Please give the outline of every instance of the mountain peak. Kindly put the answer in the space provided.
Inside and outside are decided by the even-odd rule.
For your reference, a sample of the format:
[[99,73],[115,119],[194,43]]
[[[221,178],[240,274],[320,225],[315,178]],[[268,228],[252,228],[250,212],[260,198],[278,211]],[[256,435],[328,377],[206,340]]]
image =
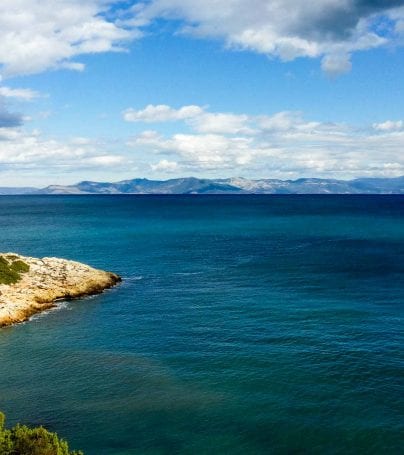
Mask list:
[[320,178],[301,178],[294,180],[264,179],[249,179],[242,177],[236,177],[217,179],[212,179],[192,177],[175,178],[167,180],[150,180],[146,178],[137,178],[115,182],[108,182],[82,181],[74,185],[51,185],[43,189],[25,188],[0,188],[0,194],[132,194],[404,194],[404,176],[392,178],[359,178],[352,180],[324,179]]

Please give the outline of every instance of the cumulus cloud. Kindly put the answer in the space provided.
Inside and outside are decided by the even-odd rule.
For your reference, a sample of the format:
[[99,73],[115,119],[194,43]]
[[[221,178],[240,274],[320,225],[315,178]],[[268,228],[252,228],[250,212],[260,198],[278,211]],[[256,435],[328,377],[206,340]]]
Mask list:
[[[250,174],[267,177],[291,178],[305,176],[314,176],[340,178],[351,178],[361,176],[387,175],[392,176],[404,174],[404,158],[402,152],[404,145],[404,130],[402,121],[388,121],[365,128],[358,129],[346,124],[319,122],[305,119],[301,112],[281,112],[265,116],[251,116],[242,114],[210,113],[205,111],[198,116],[183,121],[191,128],[191,133],[178,133],[168,136],[152,130],[147,130],[137,135],[128,142],[129,147],[139,153],[146,153],[151,161],[150,169],[155,172],[174,172],[178,174],[193,172],[207,172],[219,175],[227,174],[238,175]],[[235,128],[224,128],[220,121],[222,115],[226,118],[242,119],[241,123],[236,122]],[[210,120],[218,119],[218,128],[209,120],[201,129],[202,120],[207,114],[211,116]],[[166,155],[154,163],[153,156]]]
[[160,142],[160,147],[167,151],[173,152],[178,154],[187,161],[195,163],[198,167],[207,168],[225,166],[235,160],[236,162],[245,156],[245,160],[249,161],[253,150],[251,139],[242,137],[227,137],[215,134],[175,134],[170,140]]
[[0,86],[0,97],[9,98],[13,98],[28,101],[32,100],[40,96],[39,93],[30,89],[15,89],[5,86]]
[[[194,111],[200,114],[178,120],[176,134],[170,134],[148,129],[133,137],[126,144],[114,143],[112,147],[106,142],[82,137],[74,137],[65,142],[46,137],[38,131],[26,131],[11,122],[0,128],[0,172],[18,172],[19,176],[26,169],[38,175],[62,175],[82,169],[85,174],[91,173],[96,169],[105,169],[108,174],[134,170],[134,164],[144,173],[152,172],[161,177],[167,174],[182,176],[197,173],[214,176],[243,175],[261,177],[296,178],[304,176],[312,176],[330,178],[352,178],[362,176],[396,176],[404,174],[404,124],[402,120],[389,120],[360,128],[341,123],[327,123],[308,119],[300,112],[280,112],[269,115],[254,115],[214,112],[199,108]],[[168,112],[180,112],[182,107],[176,109],[169,107]],[[172,115],[165,116],[167,122],[172,121]],[[156,116],[156,127],[161,127],[160,122]],[[113,152],[111,148],[119,148],[119,153]]]
[[374,129],[380,131],[391,131],[404,130],[404,123],[402,120],[396,121],[387,120],[387,121],[379,123],[374,123],[373,126]]
[[204,133],[232,134],[239,133],[252,134],[254,131],[247,126],[248,116],[243,114],[239,115],[228,113],[207,113],[204,107],[193,105],[184,106],[176,109],[167,105],[147,105],[144,109],[136,110],[132,108],[126,109],[123,113],[123,119],[128,122],[161,123],[159,122],[178,121],[183,120],[194,129],[199,132]]
[[117,20],[107,18],[111,5],[116,2],[101,0],[40,0],[1,0],[0,5],[0,61],[1,73],[8,76],[12,75],[37,73],[49,69],[61,67],[77,70],[82,70],[85,66],[73,59],[82,54],[122,50],[122,44],[141,35],[135,28],[118,25]]
[[126,159],[121,155],[114,154],[108,151],[105,145],[92,140],[86,141],[82,138],[80,142],[74,138],[68,142],[62,142],[44,137],[40,132],[36,130],[29,132],[25,131],[18,127],[12,128],[4,128],[0,127],[0,171],[7,169],[15,169],[19,171],[27,168],[40,170],[41,169],[51,173],[56,169],[61,169],[66,171],[84,168],[110,167],[122,165]]
[[[288,61],[299,57],[322,58],[322,69],[334,76],[350,70],[350,55],[354,52],[378,47],[391,42],[399,44],[404,22],[404,0],[314,0],[310,2],[303,0],[151,0],[133,3],[110,0],[1,0],[0,5],[0,71],[5,76],[37,73],[48,69],[63,68],[80,71],[84,70],[84,64],[76,59],[82,54],[121,51],[129,41],[140,38],[161,25],[161,19],[173,20],[180,25],[180,32],[203,38],[213,38],[222,40],[228,48],[253,51]],[[383,32],[377,32],[377,25],[383,21],[387,24]]]
[[122,156],[116,155],[101,155],[99,156],[92,156],[85,159],[84,162],[85,165],[105,166],[107,167],[119,165],[124,163],[126,159]]
[[228,113],[201,113],[201,115],[196,116],[188,122],[195,130],[201,133],[235,134],[241,133],[248,134],[253,134],[255,131],[247,126],[248,120],[248,115],[239,115]]
[[[403,32],[404,14],[404,0],[316,0],[309,2],[302,0],[151,0],[136,4],[130,9],[124,2],[99,0],[58,0],[56,8],[54,0],[3,0],[0,4],[0,64],[5,75],[30,74],[53,68],[66,68],[81,71],[85,66],[74,59],[82,54],[118,51],[129,41],[143,36],[140,30],[155,25],[160,18],[180,20],[183,24],[181,31],[195,36],[222,39],[228,47],[253,51],[277,57],[285,61],[292,60],[298,57],[322,57],[322,68],[333,76],[351,70],[350,56],[354,51],[370,49],[394,41],[396,35]],[[375,30],[379,21],[388,18],[389,28],[379,35]]]
[[127,144],[130,146],[134,144],[137,144],[153,146],[153,144],[160,144],[160,142],[162,137],[157,131],[151,130],[145,130],[134,138],[135,139],[129,140]]
[[[136,5],[134,12],[138,24],[145,26],[160,18],[181,20],[183,24],[181,31],[195,36],[222,39],[228,47],[253,51],[280,58],[285,61],[292,60],[298,57],[322,57],[322,69],[334,76],[350,70],[350,54],[355,51],[369,49],[380,46],[394,39],[394,33],[402,30],[404,0],[314,0],[309,2],[301,0],[150,0],[141,5]],[[378,23],[387,17],[389,25],[387,30],[379,34],[375,30]]]
[[167,105],[150,105],[141,110],[137,110],[130,108],[123,112],[123,117],[126,122],[139,122],[154,123],[189,119],[199,115],[204,111],[200,106],[192,105],[184,106],[178,109],[173,108]]
[[321,68],[329,75],[333,77],[349,72],[352,68],[352,64],[350,60],[350,54],[344,54],[340,55],[336,54],[332,54],[330,55],[326,55],[322,60],[321,64]]
[[173,172],[177,170],[178,168],[178,163],[174,161],[171,161],[164,159],[159,161],[159,162],[155,164],[151,164],[151,168],[153,171],[164,172]]
[[301,114],[298,112],[294,112],[284,111],[275,114],[271,116],[261,116],[259,119],[259,125],[263,130],[270,131],[286,131],[303,123]]

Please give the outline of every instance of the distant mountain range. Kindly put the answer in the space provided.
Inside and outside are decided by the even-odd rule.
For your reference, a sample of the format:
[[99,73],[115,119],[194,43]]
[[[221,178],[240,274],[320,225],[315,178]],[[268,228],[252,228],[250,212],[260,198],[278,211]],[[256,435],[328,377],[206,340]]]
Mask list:
[[360,178],[352,180],[321,179],[313,178],[303,178],[295,180],[262,179],[256,180],[241,178],[215,179],[180,178],[161,181],[157,180],[140,179],[140,178],[112,183],[104,182],[83,181],[77,184],[68,186],[52,185],[42,189],[34,188],[20,188],[0,187],[0,195],[43,194],[55,195],[62,194],[78,195],[83,194],[404,194],[404,176],[395,178]]
[[0,187],[0,195],[17,195],[30,194],[34,192],[37,192],[38,190],[37,188],[29,187]]

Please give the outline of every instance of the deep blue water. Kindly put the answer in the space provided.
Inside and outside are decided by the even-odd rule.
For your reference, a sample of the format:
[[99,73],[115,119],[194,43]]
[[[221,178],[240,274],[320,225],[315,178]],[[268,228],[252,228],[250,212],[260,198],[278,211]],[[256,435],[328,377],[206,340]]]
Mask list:
[[404,200],[402,196],[45,196],[37,197],[0,197],[0,251],[13,251],[32,256],[61,256],[119,273],[125,278],[121,286],[96,297],[67,303],[24,324],[0,330],[0,409],[6,412],[10,423],[42,424],[66,437],[74,448],[84,449],[87,455],[174,454],[402,454],[403,415]]

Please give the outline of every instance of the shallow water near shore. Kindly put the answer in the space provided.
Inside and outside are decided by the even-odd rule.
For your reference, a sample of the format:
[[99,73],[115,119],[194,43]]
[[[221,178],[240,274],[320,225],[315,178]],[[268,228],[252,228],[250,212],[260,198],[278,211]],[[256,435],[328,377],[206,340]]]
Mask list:
[[0,251],[12,251],[34,257],[53,256],[71,259],[120,274],[124,280],[119,286],[95,297],[59,304],[59,308],[34,317],[30,322],[0,330],[0,407],[7,415],[9,423],[43,424],[69,440],[71,447],[83,449],[87,455],[168,454],[225,454],[400,453],[402,446],[404,400],[403,385],[404,246],[404,196],[21,196],[0,198]]

